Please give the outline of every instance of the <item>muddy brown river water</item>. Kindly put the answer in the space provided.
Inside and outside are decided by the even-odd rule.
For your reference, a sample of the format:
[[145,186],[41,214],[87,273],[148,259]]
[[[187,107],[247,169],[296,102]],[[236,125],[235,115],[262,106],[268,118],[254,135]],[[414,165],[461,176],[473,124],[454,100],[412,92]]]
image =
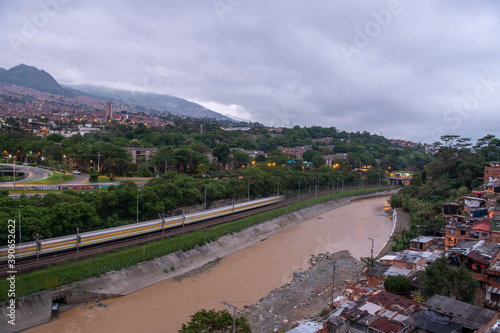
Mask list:
[[177,283],[172,279],[157,284],[124,297],[103,301],[107,308],[84,306],[71,309],[49,323],[29,330],[30,333],[47,332],[66,332],[70,333],[91,332],[160,332],[174,333],[188,320],[190,315],[201,309],[223,309],[222,301],[226,301],[242,309],[244,305],[251,305],[269,293],[272,289],[280,287],[290,281],[294,270],[299,269],[307,269],[310,256],[314,254],[347,250],[356,258],[370,255],[371,243],[367,237],[374,238],[374,253],[378,254],[391,234],[393,225],[392,220],[384,211],[388,206],[386,197],[354,201],[349,205],[328,212],[290,228],[267,239],[226,257],[216,266],[198,276],[188,277]]

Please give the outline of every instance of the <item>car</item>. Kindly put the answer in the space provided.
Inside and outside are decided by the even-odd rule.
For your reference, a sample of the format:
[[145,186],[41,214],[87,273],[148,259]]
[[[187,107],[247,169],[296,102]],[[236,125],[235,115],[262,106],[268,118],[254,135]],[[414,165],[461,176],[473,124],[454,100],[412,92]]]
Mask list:
[[73,174],[77,175],[81,175],[81,172],[77,170],[75,170],[74,169]]

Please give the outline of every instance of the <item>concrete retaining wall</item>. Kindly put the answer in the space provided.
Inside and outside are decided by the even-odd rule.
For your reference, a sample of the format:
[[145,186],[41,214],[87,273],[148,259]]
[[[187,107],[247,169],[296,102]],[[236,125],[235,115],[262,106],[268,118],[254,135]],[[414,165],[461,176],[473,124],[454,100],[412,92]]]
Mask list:
[[[17,303],[16,315],[18,319],[15,326],[0,326],[0,332],[15,332],[39,325],[50,321],[51,315],[51,303],[53,299],[64,298],[67,304],[75,304],[98,299],[112,298],[129,294],[159,282],[179,276],[200,268],[206,264],[249,246],[286,229],[331,210],[350,204],[351,200],[358,200],[381,196],[386,196],[398,190],[398,189],[357,196],[337,199],[284,215],[280,217],[245,229],[235,234],[224,236],[215,241],[185,252],[178,252],[118,271],[110,272],[100,277],[88,279],[66,286],[56,291],[45,291],[36,296],[25,297]],[[7,309],[5,305],[1,310],[2,320],[7,314]],[[176,270],[171,270],[172,265]]]

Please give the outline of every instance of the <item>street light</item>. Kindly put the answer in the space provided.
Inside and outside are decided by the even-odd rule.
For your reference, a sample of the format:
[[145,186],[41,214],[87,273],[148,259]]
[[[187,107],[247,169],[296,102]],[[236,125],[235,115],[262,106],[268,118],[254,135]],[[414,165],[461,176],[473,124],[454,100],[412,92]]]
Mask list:
[[207,188],[212,188],[210,187],[205,187],[205,195],[204,206],[204,210],[208,209],[207,208],[206,198]]
[[62,195],[62,178],[61,167],[59,163],[58,164],[59,168],[59,172],[60,178],[59,176],[60,180],[60,192]]

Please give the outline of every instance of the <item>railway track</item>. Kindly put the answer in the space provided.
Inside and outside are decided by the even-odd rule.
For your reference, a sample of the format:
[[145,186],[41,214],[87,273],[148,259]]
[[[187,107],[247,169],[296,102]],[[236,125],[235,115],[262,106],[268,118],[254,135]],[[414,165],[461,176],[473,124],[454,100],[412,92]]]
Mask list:
[[[167,229],[162,233],[161,231],[106,243],[96,246],[83,248],[78,251],[72,250],[55,254],[45,255],[37,259],[33,258],[18,259],[15,267],[18,274],[37,270],[52,266],[64,261],[72,262],[73,261],[92,257],[98,254],[107,253],[127,247],[144,244],[161,239],[178,235],[201,229],[205,229],[244,218],[309,199],[314,198],[314,193],[292,198],[286,199],[269,205],[208,220],[172,229]],[[0,265],[0,277],[5,277],[8,270],[6,262]],[[318,196],[334,193],[338,193],[337,189],[318,192]],[[348,188],[350,189],[358,189],[359,187]],[[371,188],[366,186],[363,188]]]

